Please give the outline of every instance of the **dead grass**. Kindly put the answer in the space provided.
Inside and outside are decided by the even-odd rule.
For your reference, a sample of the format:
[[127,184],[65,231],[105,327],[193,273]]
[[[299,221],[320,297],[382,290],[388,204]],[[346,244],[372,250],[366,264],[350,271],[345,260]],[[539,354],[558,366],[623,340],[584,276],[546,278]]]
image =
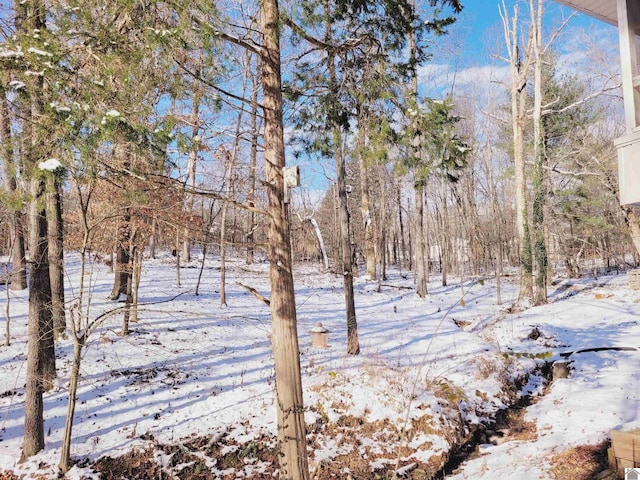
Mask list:
[[588,480],[593,478],[599,473],[605,470],[608,466],[607,457],[607,449],[609,446],[609,441],[605,441],[599,444],[579,446],[562,452],[554,456],[551,461],[552,466],[551,470],[557,480]]
[[524,420],[526,409],[516,409],[514,410],[509,410],[506,415],[506,419],[504,421],[509,427],[509,440],[514,440],[535,441],[538,437],[536,422],[528,422]]

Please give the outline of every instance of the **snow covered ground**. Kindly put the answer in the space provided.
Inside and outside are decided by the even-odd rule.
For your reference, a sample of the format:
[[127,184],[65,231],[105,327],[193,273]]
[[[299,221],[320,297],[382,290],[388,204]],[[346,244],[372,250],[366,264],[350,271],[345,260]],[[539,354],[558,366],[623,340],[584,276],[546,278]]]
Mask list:
[[[412,280],[393,270],[378,292],[377,284],[356,279],[356,302],[361,355],[347,356],[342,279],[313,265],[302,265],[295,272],[302,370],[310,443],[310,466],[318,479],[333,478],[337,464],[343,477],[368,478],[354,468],[354,458],[371,471],[387,471],[400,467],[426,471],[440,467],[453,444],[514,400],[515,384],[546,361],[563,359],[560,354],[599,347],[637,347],[640,343],[640,292],[628,289],[626,275],[558,280],[550,289],[550,304],[509,313],[518,291],[515,277],[502,283],[502,305],[497,305],[495,279],[463,279],[443,288],[433,276],[428,297],[420,300],[412,291]],[[245,265],[243,261],[232,261],[227,274],[227,307],[219,306],[219,265],[213,260],[206,265],[198,297],[194,293],[198,274],[197,261],[181,270],[181,285],[177,287],[172,257],[145,261],[140,289],[141,315],[130,336],[119,336],[121,315],[107,319],[91,337],[83,358],[72,448],[73,459],[114,457],[154,442],[171,444],[202,436],[216,442],[224,438],[230,451],[275,435],[274,383],[268,307],[235,282],[240,281],[269,296],[268,263]],[[483,445],[480,456],[464,463],[450,479],[557,478],[550,470],[553,456],[571,447],[597,444],[608,438],[608,430],[638,428],[640,352],[633,350],[607,350],[571,354],[571,376],[556,381],[540,400],[526,409],[525,420],[533,426],[533,437]],[[26,354],[27,292],[9,292],[12,345],[0,347],[0,469],[53,478],[57,471],[67,403],[67,391],[73,345],[68,338],[57,345],[58,384],[44,399],[46,449],[30,461],[19,465],[22,434]],[[257,478],[274,469],[263,462],[246,460],[232,471],[207,460],[210,478]],[[94,264],[92,317],[115,306],[108,299],[112,278],[104,265]],[[331,331],[329,349],[311,349],[309,332],[319,321]],[[78,256],[68,255],[67,301],[78,289]],[[543,384],[539,375],[530,377],[526,390],[541,393]],[[76,466],[67,478],[91,478],[90,469]],[[7,293],[0,287],[0,310],[5,312]]]

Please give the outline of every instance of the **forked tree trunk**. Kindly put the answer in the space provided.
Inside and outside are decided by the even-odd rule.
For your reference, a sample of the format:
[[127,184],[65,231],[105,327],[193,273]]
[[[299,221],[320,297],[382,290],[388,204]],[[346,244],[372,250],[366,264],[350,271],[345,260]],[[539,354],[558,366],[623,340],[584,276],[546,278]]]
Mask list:
[[281,480],[308,480],[309,476],[306,446],[306,431],[300,365],[295,298],[287,207],[284,201],[284,187],[283,168],[285,164],[282,87],[279,36],[279,12],[277,0],[262,0],[261,5],[261,25],[263,37],[263,47],[261,51],[264,119],[265,169],[268,199],[268,233],[271,291],[272,342],[273,348],[277,403],[278,446]]
[[532,37],[530,32],[526,51],[524,55],[524,62],[519,47],[518,22],[518,5],[514,5],[514,18],[510,21],[507,10],[501,12],[510,66],[511,82],[511,105],[514,157],[516,199],[516,221],[520,252],[521,274],[518,300],[532,299],[533,289],[533,265],[526,190],[524,143],[524,129],[526,118],[526,84],[529,67],[531,60],[531,47]]

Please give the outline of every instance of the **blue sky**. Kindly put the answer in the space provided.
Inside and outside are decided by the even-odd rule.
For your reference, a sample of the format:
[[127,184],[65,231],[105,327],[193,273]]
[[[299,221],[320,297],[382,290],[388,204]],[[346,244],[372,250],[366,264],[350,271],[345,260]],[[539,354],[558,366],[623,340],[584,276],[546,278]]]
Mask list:
[[[505,88],[499,85],[508,73],[506,64],[495,58],[496,54],[504,51],[504,39],[499,9],[502,4],[501,0],[462,0],[464,8],[456,23],[449,28],[449,34],[434,41],[431,61],[420,70],[421,93],[433,97],[440,97],[450,92],[453,84],[457,95],[464,95],[465,88],[484,89],[487,94],[485,101],[491,103]],[[554,43],[554,49],[562,56],[562,64],[566,70],[585,70],[585,61],[590,42],[610,52],[617,51],[617,34],[614,27],[583,14],[575,14],[564,29],[562,34]],[[289,158],[289,163],[300,163],[302,167],[303,190],[314,199],[319,198],[333,172],[331,161],[304,160]],[[572,15],[575,11],[550,0],[546,0],[544,9],[546,13],[543,26],[546,31],[542,38],[548,38],[549,32],[556,29],[565,19]],[[510,16],[516,3],[520,4],[520,17],[528,18],[529,13],[527,0],[504,0]],[[614,58],[610,65],[612,70],[618,70]],[[600,69],[601,65],[593,64],[586,69]]]
[[[464,7],[462,13],[458,16],[457,25],[451,28],[450,33],[456,35],[462,35],[464,43],[464,53],[461,60],[464,64],[480,64],[484,62],[487,56],[487,43],[490,43],[491,37],[500,37],[495,40],[504,43],[502,39],[502,27],[499,8],[503,3],[499,0],[461,0]],[[546,24],[552,25],[571,15],[575,11],[550,0],[545,0]],[[601,21],[583,14],[579,13],[569,22],[569,27],[589,29],[613,29],[613,27]],[[509,12],[513,13],[513,8],[516,3],[520,4],[520,16],[529,16],[527,2],[522,0],[505,0],[505,4]]]

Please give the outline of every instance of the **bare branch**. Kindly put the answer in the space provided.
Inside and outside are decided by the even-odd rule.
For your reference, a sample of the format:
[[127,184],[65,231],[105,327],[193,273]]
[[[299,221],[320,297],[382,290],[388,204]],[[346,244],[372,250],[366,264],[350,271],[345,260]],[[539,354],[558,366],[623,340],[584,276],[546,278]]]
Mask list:
[[256,289],[240,282],[236,282],[236,284],[246,289],[251,293],[257,298],[267,305],[269,306],[270,304],[270,300],[257,291]]
[[148,183],[152,183],[156,185],[167,187],[187,193],[204,197],[211,198],[224,202],[229,203],[239,208],[260,214],[269,215],[267,211],[238,201],[227,197],[215,191],[201,189],[194,186],[189,186],[177,179],[163,175],[154,174],[150,175],[143,174],[121,167],[117,167],[101,162],[104,167],[111,171],[129,176]]

